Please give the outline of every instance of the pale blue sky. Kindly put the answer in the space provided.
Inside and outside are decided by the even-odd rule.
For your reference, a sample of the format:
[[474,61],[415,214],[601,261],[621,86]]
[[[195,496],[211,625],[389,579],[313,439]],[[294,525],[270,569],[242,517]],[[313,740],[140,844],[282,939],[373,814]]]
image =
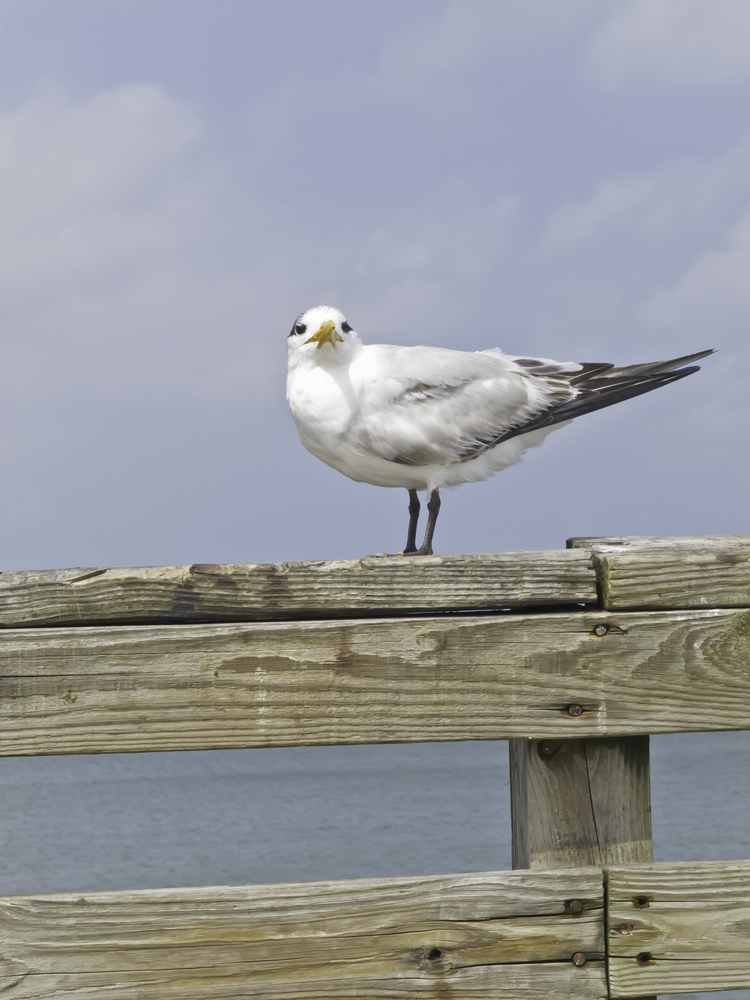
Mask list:
[[494,480],[447,493],[435,542],[439,552],[559,547],[572,534],[748,533],[750,527],[748,367],[750,363],[750,6],[743,0],[265,0],[12,0],[0,4],[0,449],[4,472],[0,488],[0,568],[155,564],[349,557],[403,546],[407,495],[350,482],[303,451],[284,403],[285,338],[297,313],[323,301],[341,307],[365,341],[504,349],[573,360],[636,362],[717,347],[701,373],[674,386],[580,420]]

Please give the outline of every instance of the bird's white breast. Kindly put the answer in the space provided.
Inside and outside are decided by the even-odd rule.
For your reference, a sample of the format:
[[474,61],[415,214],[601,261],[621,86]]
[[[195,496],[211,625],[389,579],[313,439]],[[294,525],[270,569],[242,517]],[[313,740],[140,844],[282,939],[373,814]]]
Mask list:
[[347,368],[329,369],[317,366],[311,367],[304,366],[290,371],[287,382],[287,395],[290,407],[301,441],[305,448],[321,460],[347,474],[351,471],[341,449],[357,407],[357,403],[349,381]]

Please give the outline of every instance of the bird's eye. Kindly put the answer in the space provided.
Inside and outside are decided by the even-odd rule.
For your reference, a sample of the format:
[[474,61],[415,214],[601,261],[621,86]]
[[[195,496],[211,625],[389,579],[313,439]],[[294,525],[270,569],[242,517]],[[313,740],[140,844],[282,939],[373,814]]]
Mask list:
[[352,329],[350,325],[349,325],[347,321],[344,321],[341,328],[344,333],[349,333]]
[[292,329],[290,336],[295,335],[301,335],[305,333],[307,328],[305,324],[301,323],[297,323]]

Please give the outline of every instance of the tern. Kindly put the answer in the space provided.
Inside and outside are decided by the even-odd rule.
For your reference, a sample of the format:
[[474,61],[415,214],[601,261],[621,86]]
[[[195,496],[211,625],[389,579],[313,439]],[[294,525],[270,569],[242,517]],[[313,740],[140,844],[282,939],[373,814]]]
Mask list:
[[[527,448],[539,446],[549,433],[569,423],[574,418],[674,382],[699,370],[693,363],[713,353],[707,350],[675,359],[618,368],[608,363],[578,363],[509,355],[497,348],[474,352],[423,346],[365,345],[338,309],[319,305],[299,315],[288,337],[287,399],[303,446],[313,455],[351,479],[383,487],[402,487],[409,492],[409,524],[403,556],[431,555],[434,530],[440,508],[440,488],[480,481],[520,461]],[[416,537],[420,508],[417,490],[429,491],[428,520],[422,545],[417,548]]]

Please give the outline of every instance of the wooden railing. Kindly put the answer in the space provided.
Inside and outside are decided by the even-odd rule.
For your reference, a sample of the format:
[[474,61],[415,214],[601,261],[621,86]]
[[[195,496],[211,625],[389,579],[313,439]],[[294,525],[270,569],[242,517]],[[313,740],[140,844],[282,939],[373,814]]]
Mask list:
[[514,872],[275,885],[0,897],[0,987],[9,998],[150,1000],[406,998],[463,1000],[636,997],[750,987],[750,862],[653,864],[651,843],[648,733],[750,729],[750,536],[675,539],[573,539],[565,551],[315,563],[0,573],[0,755],[23,755],[484,739],[510,739]]

